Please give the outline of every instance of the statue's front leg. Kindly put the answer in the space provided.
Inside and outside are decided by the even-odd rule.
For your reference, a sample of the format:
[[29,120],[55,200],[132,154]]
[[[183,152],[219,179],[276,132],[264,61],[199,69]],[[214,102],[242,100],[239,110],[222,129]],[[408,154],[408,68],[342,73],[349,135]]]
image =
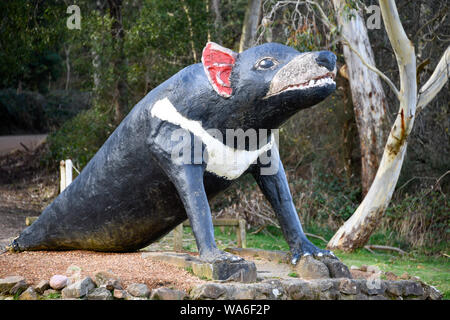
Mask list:
[[325,257],[336,258],[334,254],[330,251],[321,249],[317,247],[308,240],[303,230],[295,208],[289,188],[284,169],[280,159],[276,145],[271,149],[272,155],[272,161],[278,162],[278,169],[276,173],[265,175],[258,166],[253,170],[253,175],[263,193],[270,203],[275,212],[285,238],[290,248],[292,255],[292,263],[295,264],[302,256],[311,255],[316,258]]

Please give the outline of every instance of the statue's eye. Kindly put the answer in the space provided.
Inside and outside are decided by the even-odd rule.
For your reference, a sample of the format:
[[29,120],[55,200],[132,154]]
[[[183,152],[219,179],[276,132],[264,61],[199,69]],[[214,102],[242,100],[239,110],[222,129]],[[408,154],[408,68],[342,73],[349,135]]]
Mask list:
[[265,70],[270,69],[277,65],[278,63],[275,59],[268,57],[269,58],[264,58],[257,62],[257,63],[255,66],[256,69],[261,70]]

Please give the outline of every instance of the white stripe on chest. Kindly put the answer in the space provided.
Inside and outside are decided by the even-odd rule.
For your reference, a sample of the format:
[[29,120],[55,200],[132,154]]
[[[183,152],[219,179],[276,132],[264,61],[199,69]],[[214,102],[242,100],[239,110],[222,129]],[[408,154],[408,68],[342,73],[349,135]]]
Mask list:
[[155,103],[151,110],[151,116],[159,118],[161,120],[166,121],[179,126],[184,129],[187,130],[202,140],[205,145],[208,156],[208,160],[206,170],[226,179],[233,180],[242,175],[252,163],[254,163],[261,154],[271,149],[273,145],[273,136],[270,141],[260,149],[251,151],[234,149],[224,144],[220,141],[216,139],[205,130],[198,121],[191,120],[186,118],[178,112],[168,98],[164,98]]

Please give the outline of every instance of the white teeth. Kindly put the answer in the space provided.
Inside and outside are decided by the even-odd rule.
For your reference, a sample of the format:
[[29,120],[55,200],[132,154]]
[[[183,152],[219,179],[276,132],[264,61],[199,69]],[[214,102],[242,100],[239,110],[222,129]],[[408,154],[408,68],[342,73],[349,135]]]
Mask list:
[[307,82],[300,84],[293,85],[293,86],[285,90],[286,91],[291,90],[306,89],[308,88],[321,86],[327,84],[333,84],[335,83],[333,79],[330,77],[324,77],[326,78],[322,78],[315,80],[311,80]]

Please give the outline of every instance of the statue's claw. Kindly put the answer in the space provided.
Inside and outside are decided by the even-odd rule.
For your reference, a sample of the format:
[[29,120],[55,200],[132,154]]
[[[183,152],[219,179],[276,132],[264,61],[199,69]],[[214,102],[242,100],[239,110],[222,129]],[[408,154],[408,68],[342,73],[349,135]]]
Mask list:
[[300,252],[293,254],[291,261],[292,264],[295,265],[297,264],[299,260],[303,257],[310,256],[312,255],[315,259],[319,260],[327,258],[332,259],[338,259],[334,253],[332,251],[324,249],[321,249],[309,242],[305,242],[301,247],[301,248]]
[[209,263],[222,262],[236,263],[237,262],[243,261],[245,260],[241,257],[237,256],[230,253],[226,252],[217,249],[215,250],[211,251],[200,255],[201,260],[202,260]]

